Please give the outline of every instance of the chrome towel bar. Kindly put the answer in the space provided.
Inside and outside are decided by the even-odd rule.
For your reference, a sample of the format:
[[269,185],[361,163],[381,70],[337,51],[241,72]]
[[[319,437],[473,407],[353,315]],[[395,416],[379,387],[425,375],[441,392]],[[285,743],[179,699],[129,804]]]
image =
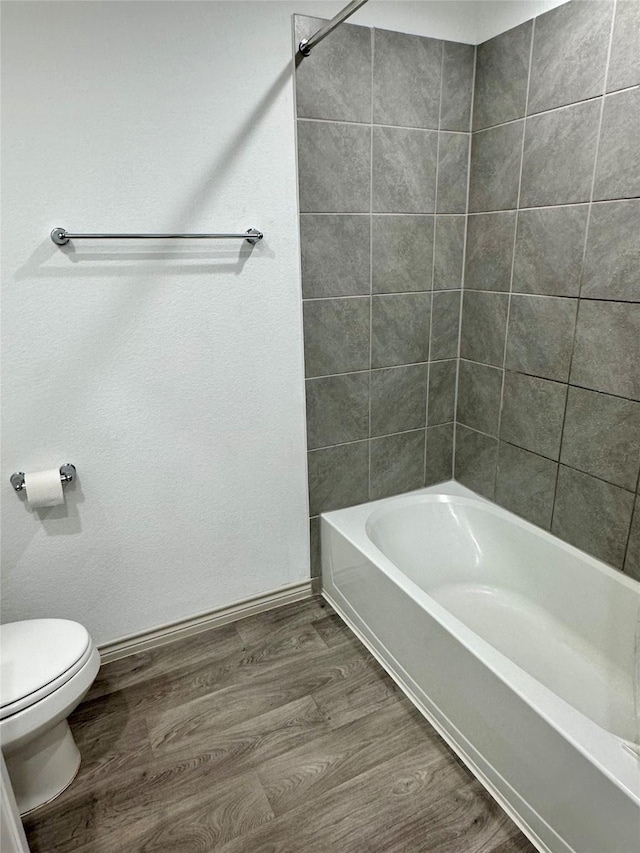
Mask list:
[[89,233],[81,234],[71,233],[62,228],[53,228],[50,234],[52,241],[57,245],[62,246],[67,244],[70,240],[81,239],[244,239],[252,245],[263,239],[263,233],[256,229],[250,228],[244,233],[181,233],[177,234],[163,233]]

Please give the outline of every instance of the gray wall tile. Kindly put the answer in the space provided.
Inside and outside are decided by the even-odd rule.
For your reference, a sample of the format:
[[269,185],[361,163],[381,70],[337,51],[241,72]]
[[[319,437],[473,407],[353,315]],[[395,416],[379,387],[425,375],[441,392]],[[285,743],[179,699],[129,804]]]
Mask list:
[[442,290],[459,289],[462,285],[462,275],[464,252],[466,216],[435,216],[435,222],[434,271],[433,284],[434,290]]
[[[601,99],[602,22],[614,6],[597,2],[588,27],[586,4],[571,3],[537,19],[529,113],[554,105],[554,112],[528,117],[525,160],[522,164],[525,101],[532,21],[479,47],[475,128],[491,128],[473,133],[470,205],[469,230],[465,236],[465,161],[475,47],[428,41],[442,56],[440,119],[440,144],[436,213],[437,118],[433,119],[433,89],[404,85],[419,69],[410,52],[423,46],[421,38],[384,32],[378,39],[390,52],[378,54],[376,106],[389,111],[380,124],[429,122],[427,130],[300,121],[301,209],[311,215],[301,216],[307,373],[317,378],[309,381],[309,446],[330,441],[336,445],[310,451],[311,514],[416,487],[451,477],[455,408],[458,414],[456,476],[461,482],[494,499],[528,519],[548,528],[559,456],[562,476],[553,531],[620,567],[624,559],[630,512],[639,485],[640,321],[638,258],[639,110],[634,109],[639,91],[615,91],[639,83],[636,45],[620,22],[639,16],[640,5],[618,0],[607,88],[617,94]],[[357,74],[341,85],[342,68],[318,63],[316,80],[303,81],[312,118],[341,115],[354,122],[367,105]],[[457,358],[460,289],[463,276],[468,299],[462,359]],[[627,570],[640,579],[640,523],[627,555]],[[504,305],[511,303],[506,365],[514,370],[503,377]],[[369,190],[371,141],[375,150],[373,205]],[[597,136],[602,105],[605,120],[596,164]],[[569,365],[572,395],[563,424]],[[385,62],[395,70],[385,81],[379,75]],[[582,96],[596,99],[572,106],[562,105]],[[589,207],[594,171],[596,204]],[[493,359],[495,367],[474,360]]]
[[528,207],[582,202],[590,200],[600,113],[600,101],[591,101],[552,112],[531,117],[527,120],[522,173],[521,206]]
[[633,493],[562,465],[559,471],[555,506],[552,527],[552,532],[571,544],[618,568],[622,568],[634,501]]
[[632,522],[624,568],[625,573],[636,580],[640,581],[640,500],[636,499],[635,509]]
[[495,481],[498,441],[494,438],[479,433],[458,424],[456,428],[455,465],[455,479],[474,491],[493,501],[495,494]]
[[384,127],[373,127],[373,211],[384,213],[433,213],[435,204],[437,145],[438,132]]
[[303,120],[297,122],[298,142],[298,163],[299,173],[302,177],[299,183],[300,212],[370,212],[370,127]]
[[375,29],[374,70],[373,121],[378,124],[437,129],[438,125],[441,81],[442,53],[442,41],[424,37],[385,30]]
[[474,130],[524,117],[525,111],[528,73],[531,48],[532,20],[497,36],[478,46],[477,51],[473,125]]
[[469,199],[469,212],[500,210],[515,208],[517,201],[521,159],[524,122],[518,121],[513,123],[473,134],[472,142]]
[[566,416],[562,444],[561,463],[568,465],[633,491],[637,484],[640,467],[640,403],[601,393],[574,387],[569,387]]
[[513,283],[514,292],[554,296],[577,296],[580,289],[580,274],[584,250],[585,233],[588,214],[588,204],[575,206],[547,208],[519,211],[518,218]]
[[447,41],[443,45],[442,96],[440,115],[440,130],[471,131],[471,112],[475,59],[475,46]]
[[617,300],[640,301],[640,200],[632,199],[623,201],[597,204],[592,205],[582,280],[581,297]]
[[327,511],[361,503],[368,501],[369,441],[362,441],[329,448],[309,451],[308,456],[310,513],[311,517]]
[[364,439],[368,438],[369,422],[369,373],[357,373],[330,377],[306,380],[307,432],[308,448],[312,449]]
[[303,307],[305,364],[306,375],[311,377],[369,369],[370,315],[370,301],[368,297],[356,297],[345,299],[329,299],[305,301]]
[[300,218],[300,233],[302,276],[302,293],[305,298],[368,294],[370,289],[370,231],[369,218],[365,216],[323,215],[303,214]]
[[640,138],[640,88],[636,88],[606,96],[600,138],[594,193],[594,200],[625,198],[640,196],[640,146],[637,142]]
[[432,305],[431,336],[431,343],[430,360],[439,360],[458,357],[458,344],[460,317],[461,291],[442,291],[434,293]]
[[438,213],[465,213],[467,205],[468,172],[469,158],[470,133],[439,133],[437,193],[437,202],[436,209]]
[[[369,28],[348,24],[337,28],[332,37],[324,40],[315,47],[311,55],[300,62],[296,71],[296,104],[298,117],[365,122],[371,121],[371,34]],[[322,19],[295,15],[295,43],[314,34],[326,22]]]
[[470,360],[498,366],[503,364],[508,305],[509,298],[507,294],[466,291],[464,295],[462,313],[462,324],[460,346],[460,356]]
[[514,513],[539,526],[548,530],[551,524],[558,466],[557,462],[500,441],[498,455],[495,499],[497,503]]
[[321,574],[321,548],[320,525],[320,520],[318,516],[310,518],[310,572],[311,578],[320,578]]
[[449,360],[431,363],[429,370],[428,415],[428,427],[451,422],[455,419],[455,400],[457,369],[457,359]]
[[428,427],[427,433],[425,476],[425,485],[430,485],[451,479],[453,475],[453,445],[454,423],[448,423],[443,425]]
[[370,499],[375,500],[419,488],[423,485],[425,444],[425,430],[371,439],[371,472]]
[[590,1],[566,3],[538,17],[535,25],[528,109],[529,113],[537,112],[591,98],[603,93],[611,26],[614,4],[608,0],[604,2]]
[[378,436],[425,427],[426,417],[427,365],[411,365],[404,367],[398,367],[371,371],[371,436]]
[[477,214],[468,217],[468,224],[465,269],[465,289],[508,291],[510,286],[516,219],[515,211],[497,213]]
[[493,436],[497,436],[503,371],[496,368],[467,361],[460,360],[458,382],[457,421],[467,426]]
[[640,84],[640,50],[638,46],[638,33],[640,29],[640,0],[618,0],[616,5],[614,29],[612,40],[607,83],[607,91],[612,91]]
[[428,361],[429,344],[430,307],[431,294],[407,293],[407,294],[372,296],[372,340],[371,363],[372,367],[382,367]]
[[[465,240],[467,151],[475,46],[448,44],[445,60],[443,43],[400,34],[378,33],[376,80],[376,122],[426,125],[434,130],[339,124],[334,121],[368,122],[370,100],[357,77],[361,66],[353,62],[343,86],[340,75],[348,69],[340,42],[335,39],[298,65],[299,153],[305,355],[309,409],[309,475],[311,514],[423,485],[423,481],[433,269],[443,298],[437,304],[434,354],[452,355],[444,369],[435,368],[432,389],[433,417],[454,417],[460,294]],[[442,207],[461,211],[457,214],[437,214],[441,223],[438,261],[434,257],[436,170],[441,87],[443,129],[456,132],[442,145],[440,194]],[[432,436],[432,465],[451,476],[453,426],[448,422]],[[423,72],[427,86],[405,86],[405,82]],[[413,53],[416,49],[426,63],[421,71]],[[385,63],[391,71],[384,81],[379,74]],[[345,39],[359,36],[344,26]],[[373,205],[370,190],[371,172],[375,194]],[[311,531],[317,541],[317,517]],[[317,573],[318,554],[311,557]],[[442,67],[447,78],[439,86]],[[376,161],[368,159],[373,147]]]
[[640,316],[640,304],[581,300],[579,310],[570,383],[636,400],[640,400]]
[[505,366],[509,369],[542,377],[567,382],[569,373],[578,299],[538,296],[512,295],[508,330]]
[[379,215],[372,218],[372,238],[373,292],[382,293],[389,292],[422,291],[430,289],[432,280],[434,224],[434,216],[409,216]]
[[500,426],[500,438],[520,447],[555,460],[559,457],[567,390],[567,385],[526,375],[507,371],[505,375],[501,421]]

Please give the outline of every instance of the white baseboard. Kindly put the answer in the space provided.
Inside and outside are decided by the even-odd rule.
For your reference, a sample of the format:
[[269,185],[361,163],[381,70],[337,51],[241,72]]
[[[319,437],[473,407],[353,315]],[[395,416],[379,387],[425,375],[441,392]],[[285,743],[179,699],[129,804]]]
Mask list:
[[312,580],[308,579],[302,582],[281,587],[275,590],[253,597],[182,620],[164,625],[153,629],[124,637],[98,646],[102,663],[107,663],[181,639],[235,621],[272,609],[309,598],[312,594]]

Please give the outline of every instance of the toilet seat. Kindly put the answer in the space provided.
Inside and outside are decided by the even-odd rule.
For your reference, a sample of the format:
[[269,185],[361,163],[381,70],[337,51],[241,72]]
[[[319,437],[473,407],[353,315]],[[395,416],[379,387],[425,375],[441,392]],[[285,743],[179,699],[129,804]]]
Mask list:
[[10,623],[0,626],[0,639],[2,646],[2,671],[0,679],[0,721],[5,719],[37,703],[61,687],[82,669],[91,657],[94,648],[90,635],[84,627],[70,620],[56,619],[41,619]]

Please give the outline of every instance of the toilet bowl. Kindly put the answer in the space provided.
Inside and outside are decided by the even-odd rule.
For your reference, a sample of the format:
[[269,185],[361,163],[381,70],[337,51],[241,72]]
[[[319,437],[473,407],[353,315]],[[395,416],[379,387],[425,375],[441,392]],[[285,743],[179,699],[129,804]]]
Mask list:
[[76,622],[60,619],[36,619],[0,625],[0,742],[19,810],[22,815],[55,798],[72,782],[80,766],[80,755],[66,718],[78,705],[93,683],[100,665],[100,657],[87,630]]

